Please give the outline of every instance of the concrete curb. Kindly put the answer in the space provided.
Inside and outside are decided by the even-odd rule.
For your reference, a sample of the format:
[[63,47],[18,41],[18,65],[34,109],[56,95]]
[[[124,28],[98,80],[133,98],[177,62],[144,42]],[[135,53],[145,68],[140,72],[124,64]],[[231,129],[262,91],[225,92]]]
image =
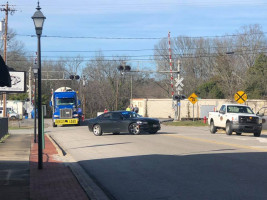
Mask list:
[[55,140],[51,135],[47,134],[48,137],[52,143],[56,146],[57,150],[61,156],[61,160],[63,161],[66,166],[68,166],[86,193],[88,197],[92,200],[110,200],[103,190],[96,184],[93,180],[78,163],[62,146],[62,145]]

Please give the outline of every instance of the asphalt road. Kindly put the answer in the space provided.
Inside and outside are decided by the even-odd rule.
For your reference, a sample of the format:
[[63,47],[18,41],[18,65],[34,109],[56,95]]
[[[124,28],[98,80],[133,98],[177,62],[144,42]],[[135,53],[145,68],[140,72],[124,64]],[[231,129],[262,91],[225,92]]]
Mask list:
[[65,127],[49,128],[45,131],[54,138],[85,170],[91,177],[104,191],[111,199],[122,200],[203,200],[232,200],[249,200],[253,199],[262,200],[267,198],[267,132],[263,133],[261,137],[257,138],[251,134],[247,134],[227,136],[223,132],[214,134],[210,134],[207,127],[170,127],[162,126],[162,130],[158,133],[154,135],[145,134],[139,135],[130,135],[127,133],[118,135],[106,134],[102,136],[95,136],[90,132],[86,126],[79,127],[75,126]]

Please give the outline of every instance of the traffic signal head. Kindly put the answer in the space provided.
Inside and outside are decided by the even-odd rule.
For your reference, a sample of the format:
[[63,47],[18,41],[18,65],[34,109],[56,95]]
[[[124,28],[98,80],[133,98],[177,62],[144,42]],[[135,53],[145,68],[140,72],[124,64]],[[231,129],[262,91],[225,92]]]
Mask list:
[[124,71],[130,71],[131,69],[131,67],[127,65],[124,67]]
[[173,95],[173,100],[179,100],[179,96],[177,95]]
[[125,66],[121,65],[118,67],[118,70],[122,72],[123,70],[123,72],[126,71],[130,71],[131,69],[132,68],[128,65]]
[[185,95],[173,95],[173,100],[183,100],[187,97]]
[[180,99],[182,100],[186,99],[186,96],[184,95],[180,95]]
[[68,77],[72,80],[74,79],[78,80],[80,78],[79,75],[71,75]]
[[123,71],[124,69],[124,68],[121,64],[118,68],[119,71]]

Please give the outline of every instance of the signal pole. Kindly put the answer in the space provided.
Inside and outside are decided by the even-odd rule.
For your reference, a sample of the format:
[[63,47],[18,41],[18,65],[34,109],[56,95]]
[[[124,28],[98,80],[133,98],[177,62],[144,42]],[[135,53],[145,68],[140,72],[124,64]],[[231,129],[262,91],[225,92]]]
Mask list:
[[[8,26],[8,13],[10,12],[12,14],[17,10],[10,8],[8,3],[7,1],[6,5],[1,5],[1,7],[6,7],[4,8],[0,8],[0,10],[5,12],[5,26],[4,39],[3,37],[4,41],[4,58],[3,58],[5,62],[6,66],[7,64],[7,42]],[[6,94],[4,91],[3,96],[3,117],[6,117],[7,116],[6,109]]]

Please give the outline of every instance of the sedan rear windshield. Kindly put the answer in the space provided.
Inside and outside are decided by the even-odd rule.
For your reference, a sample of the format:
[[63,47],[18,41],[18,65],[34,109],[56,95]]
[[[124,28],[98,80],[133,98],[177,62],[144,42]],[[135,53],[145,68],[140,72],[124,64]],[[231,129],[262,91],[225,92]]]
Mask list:
[[227,112],[230,113],[241,113],[254,114],[252,110],[248,107],[244,106],[228,106],[227,108]]

